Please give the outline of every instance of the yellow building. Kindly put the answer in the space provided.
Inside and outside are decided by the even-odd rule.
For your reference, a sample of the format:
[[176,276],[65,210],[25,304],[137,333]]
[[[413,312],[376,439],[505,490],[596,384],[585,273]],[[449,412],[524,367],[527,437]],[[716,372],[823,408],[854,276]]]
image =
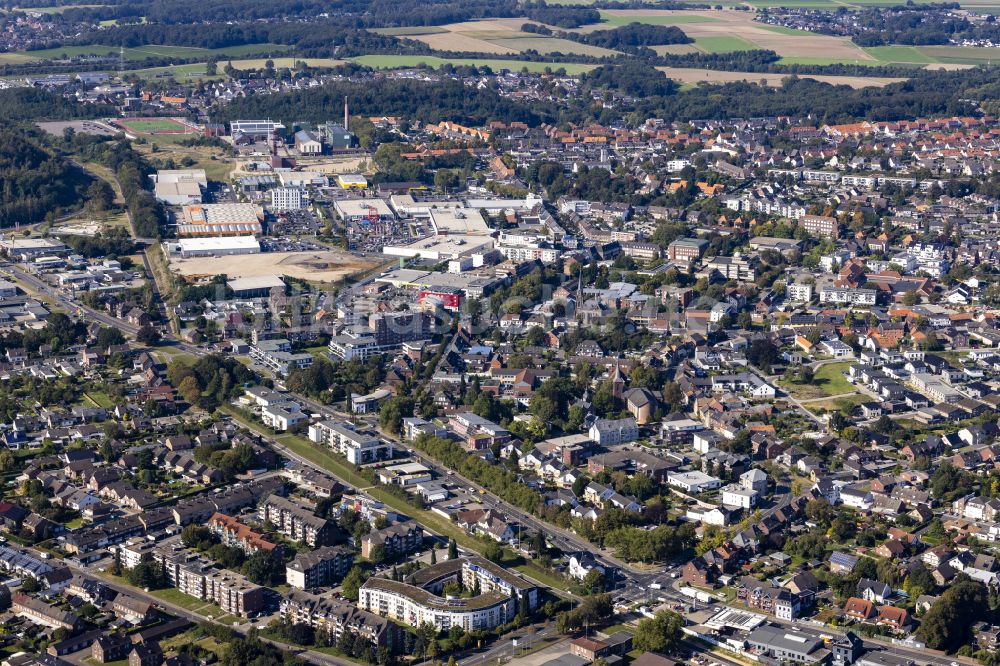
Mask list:
[[364,189],[368,187],[368,182],[366,178],[359,174],[339,174],[337,177],[337,182],[342,189]]

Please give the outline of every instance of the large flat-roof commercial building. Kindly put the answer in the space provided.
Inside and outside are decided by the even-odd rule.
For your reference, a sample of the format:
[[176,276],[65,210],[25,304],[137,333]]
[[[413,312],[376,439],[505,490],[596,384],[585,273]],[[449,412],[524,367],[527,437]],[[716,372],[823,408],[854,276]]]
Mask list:
[[178,255],[183,258],[256,254],[261,252],[260,243],[252,236],[218,236],[220,237],[186,238],[166,243],[169,255]]
[[223,204],[198,204],[186,206],[182,209],[182,220],[177,226],[177,235],[183,237],[238,236],[250,236],[262,234],[263,210],[255,204],[241,203],[225,203]]
[[33,258],[45,255],[65,254],[69,248],[63,243],[54,239],[42,238],[25,238],[23,239],[8,239],[0,240],[0,252],[12,259],[22,261],[27,261]]
[[474,254],[492,250],[494,246],[494,239],[487,235],[450,234],[431,236],[403,245],[383,246],[383,254],[408,258],[420,258],[435,261],[440,261],[456,259]]
[[386,202],[381,199],[373,198],[363,199],[346,199],[334,201],[334,207],[339,216],[346,221],[352,222],[373,221],[391,221],[395,219],[395,215]]

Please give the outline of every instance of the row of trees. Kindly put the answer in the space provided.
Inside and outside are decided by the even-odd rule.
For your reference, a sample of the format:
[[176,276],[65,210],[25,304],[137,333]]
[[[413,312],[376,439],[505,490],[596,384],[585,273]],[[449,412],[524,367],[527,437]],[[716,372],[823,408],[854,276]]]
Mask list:
[[526,511],[535,512],[542,503],[542,497],[539,493],[518,481],[518,475],[499,466],[490,463],[477,456],[471,456],[458,444],[450,440],[429,435],[422,435],[414,441],[414,447],[436,459],[459,474],[483,486],[504,500]]

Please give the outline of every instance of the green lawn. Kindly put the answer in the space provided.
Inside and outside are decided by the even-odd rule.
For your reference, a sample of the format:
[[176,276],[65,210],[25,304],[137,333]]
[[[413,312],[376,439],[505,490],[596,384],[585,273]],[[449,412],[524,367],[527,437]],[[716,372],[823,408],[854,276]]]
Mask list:
[[88,391],[83,394],[86,400],[96,407],[102,407],[109,410],[115,406],[114,402],[106,393],[99,391]]
[[275,436],[275,440],[299,455],[328,470],[346,482],[359,488],[367,488],[372,484],[357,473],[350,464],[336,456],[328,449],[315,444],[300,436],[288,434]]
[[854,364],[852,361],[829,363],[822,366],[814,373],[814,383],[820,386],[827,395],[835,395],[856,392],[856,388],[846,379],[844,373],[850,366]]
[[487,66],[494,70],[506,69],[513,71],[521,71],[524,67],[530,72],[540,73],[549,69],[553,70],[564,69],[570,76],[593,70],[597,65],[568,63],[552,63],[482,58],[444,58],[436,56],[392,55],[366,55],[348,59],[359,64],[379,69],[389,69],[413,67],[424,64],[435,68],[445,64]]
[[186,594],[174,588],[169,589],[151,590],[149,594],[163,601],[186,609],[191,611],[195,611],[206,606],[207,602]]
[[827,412],[834,412],[843,410],[850,411],[857,406],[873,400],[870,397],[862,394],[854,394],[833,399],[804,403],[805,408],[816,414]]
[[[799,400],[811,400],[824,397],[857,392],[856,387],[848,382],[843,373],[853,362],[839,362],[825,364],[816,370],[812,384],[801,384],[784,377],[778,380],[778,384]],[[813,403],[809,403],[810,408]]]
[[[174,588],[167,588],[165,589],[151,590],[147,593],[167,603],[178,606],[190,611],[195,611],[207,605],[207,602],[185,594]],[[99,576],[123,585],[130,585],[123,577],[114,575],[107,571],[98,572]]]
[[700,50],[706,53],[725,53],[741,51],[748,51],[757,50],[759,47],[748,41],[737,36],[718,36],[716,37],[700,37],[695,40],[695,46]]
[[514,566],[513,568],[526,575],[551,588],[560,589],[565,591],[569,591],[569,582],[556,576],[542,567],[529,560],[522,564]]

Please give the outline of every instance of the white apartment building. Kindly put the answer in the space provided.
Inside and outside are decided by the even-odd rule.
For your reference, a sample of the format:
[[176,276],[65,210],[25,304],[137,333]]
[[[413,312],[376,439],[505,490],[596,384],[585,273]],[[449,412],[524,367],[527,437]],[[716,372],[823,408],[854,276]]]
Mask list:
[[393,446],[391,442],[384,441],[370,434],[358,432],[350,428],[346,424],[331,420],[327,420],[311,424],[308,431],[308,438],[315,443],[326,444],[345,457],[353,464],[362,464],[391,459],[393,454]]

